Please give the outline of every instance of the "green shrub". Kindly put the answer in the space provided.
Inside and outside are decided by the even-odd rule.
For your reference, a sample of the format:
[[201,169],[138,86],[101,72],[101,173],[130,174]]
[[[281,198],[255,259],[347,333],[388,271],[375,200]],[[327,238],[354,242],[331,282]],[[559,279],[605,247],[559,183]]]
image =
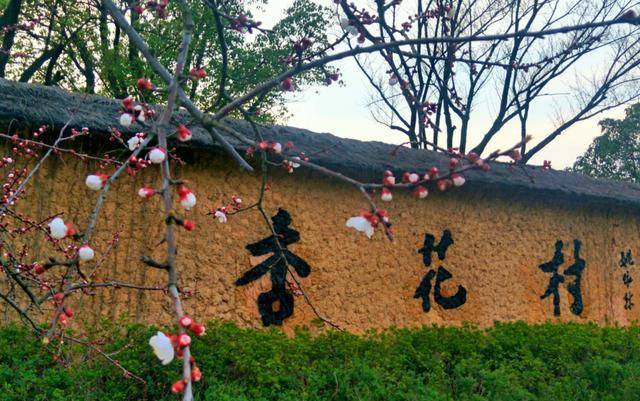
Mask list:
[[[196,399],[206,401],[450,401],[523,401],[534,400],[575,401],[640,400],[640,329],[571,324],[528,325],[523,323],[499,323],[490,329],[429,327],[414,329],[396,329],[360,336],[336,331],[314,337],[304,330],[289,338],[277,330],[242,329],[227,323],[213,322],[208,325],[206,337],[194,339],[193,350],[203,374],[203,380],[194,386]],[[122,332],[108,326],[94,332],[95,338],[110,338],[100,347],[113,354],[125,367],[145,380],[147,385],[122,377],[122,371],[82,346],[66,344],[61,355],[67,366],[63,367],[51,352],[57,345],[51,344],[47,347],[24,329],[13,326],[0,328],[0,400],[64,401],[177,400],[168,387],[179,376],[178,360],[165,367],[156,360],[147,344],[148,339],[157,329],[134,324]]]

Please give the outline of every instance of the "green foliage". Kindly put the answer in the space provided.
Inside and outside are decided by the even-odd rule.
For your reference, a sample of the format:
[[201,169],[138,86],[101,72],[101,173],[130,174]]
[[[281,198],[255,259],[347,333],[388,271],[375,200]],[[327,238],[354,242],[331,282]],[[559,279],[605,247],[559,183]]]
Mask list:
[[604,178],[640,183],[640,102],[626,109],[626,115],[624,119],[606,119],[600,122],[603,134],[595,139],[584,154],[578,158],[574,165],[573,170],[593,177]]
[[[24,0],[19,21],[24,22],[38,18],[40,22],[32,34],[20,32],[11,52],[26,54],[23,58],[12,60],[8,68],[7,78],[60,86],[73,91],[95,92],[110,97],[122,98],[135,91],[136,80],[145,76],[161,88],[166,88],[164,82],[157,76],[124,34],[114,24],[104,9],[96,4],[67,0],[43,1],[37,0]],[[263,33],[256,32],[244,34],[231,29],[228,18],[221,18],[229,55],[225,84],[227,96],[237,97],[262,82],[282,73],[290,67],[281,62],[292,52],[293,42],[307,36],[314,41],[308,53],[318,52],[329,44],[326,31],[330,10],[310,0],[296,0],[283,14],[282,19]],[[189,0],[194,22],[193,38],[185,65],[185,74],[193,67],[204,67],[208,77],[195,83],[186,83],[184,89],[203,110],[215,110],[226,103],[227,99],[218,93],[223,69],[222,49],[212,10],[202,0]],[[182,38],[182,23],[176,2],[171,1],[167,18],[160,19],[147,12],[141,15],[127,11],[126,17],[153,50],[158,60],[172,70]],[[275,90],[249,106],[260,111],[259,120],[272,121],[286,114],[285,100],[282,91]],[[233,18],[243,14],[253,20],[252,11],[268,5],[265,0],[231,0],[220,3],[222,14]],[[324,82],[326,73],[320,70],[303,74],[296,78],[296,87],[303,87]],[[160,92],[145,99],[150,102],[162,102],[166,93]],[[130,0],[115,1],[124,9],[137,2]],[[59,48],[59,54],[52,51]]]
[[[429,327],[414,329],[398,329],[361,336],[335,332],[314,336],[302,330],[290,338],[278,331],[242,329],[230,324],[210,323],[205,337],[194,340],[193,349],[204,379],[194,387],[196,400],[217,401],[314,401],[318,400],[371,401],[511,401],[534,400],[577,401],[640,400],[640,329],[571,324],[528,325],[523,323],[499,324],[485,331],[470,327],[453,328]],[[69,367],[63,368],[40,342],[22,329],[10,326],[0,330],[0,401],[27,400],[177,400],[168,389],[179,373],[178,360],[165,367],[156,360],[147,344],[148,339],[155,331],[152,327],[132,326],[119,334],[112,334],[103,348],[114,355],[123,365],[146,380],[147,386],[123,378],[121,371],[82,347],[67,345],[63,356]]]

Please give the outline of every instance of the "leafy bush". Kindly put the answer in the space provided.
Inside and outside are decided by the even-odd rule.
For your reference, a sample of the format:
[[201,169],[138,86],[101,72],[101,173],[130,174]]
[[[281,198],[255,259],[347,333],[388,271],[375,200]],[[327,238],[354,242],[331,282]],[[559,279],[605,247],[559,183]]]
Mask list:
[[[523,323],[497,324],[490,329],[429,327],[414,329],[397,329],[361,336],[336,332],[315,336],[301,330],[291,338],[276,330],[242,329],[227,323],[209,323],[206,336],[194,340],[193,348],[204,379],[194,387],[196,399],[209,401],[300,401],[333,400],[400,401],[565,400],[640,400],[640,329],[571,324],[528,325]],[[102,346],[130,370],[146,380],[146,387],[131,379],[124,379],[120,370],[81,346],[66,345],[63,357],[68,366],[64,367],[38,340],[23,329],[11,326],[0,329],[0,400],[68,400],[175,400],[179,398],[169,392],[170,385],[176,378],[176,360],[169,366],[160,365],[147,345],[148,338],[155,332],[154,328],[137,325],[117,334],[113,327],[108,328],[110,341]],[[104,331],[94,333],[104,338]]]

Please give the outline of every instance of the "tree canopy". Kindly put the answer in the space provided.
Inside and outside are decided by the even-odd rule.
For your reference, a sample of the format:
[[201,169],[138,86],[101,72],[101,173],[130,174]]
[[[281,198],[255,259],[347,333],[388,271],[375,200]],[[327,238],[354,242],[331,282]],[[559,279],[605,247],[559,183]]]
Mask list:
[[[74,91],[100,94],[111,97],[123,98],[133,91],[133,85],[139,77],[148,77],[153,83],[161,81],[118,27],[109,18],[101,2],[60,0],[49,1],[31,0],[6,0],[1,25],[11,27],[4,35],[3,52],[0,62],[0,76],[15,80],[61,86]],[[259,35],[247,35],[245,26],[228,31],[225,38],[228,62],[225,72],[221,67],[223,54],[215,24],[222,18],[225,24],[236,17],[253,22],[252,9],[267,6],[265,1],[232,0],[220,5],[220,15],[216,19],[211,8],[201,1],[189,0],[193,15],[195,34],[184,69],[205,68],[206,77],[190,83],[187,88],[191,98],[205,111],[225,105],[228,98],[233,98],[279,72],[282,67],[282,60],[289,55],[292,39],[311,38],[311,52],[327,47],[326,24],[330,10],[309,0],[297,0],[284,12],[281,20],[271,27],[258,26]],[[127,18],[154,51],[159,61],[166,65],[172,65],[175,50],[180,46],[182,25],[175,2],[169,2],[166,18],[154,18],[153,15],[135,13],[135,1],[127,0],[119,3],[127,12]],[[270,92],[253,104],[263,119],[269,121],[287,113],[282,92]],[[326,81],[326,71],[316,70],[302,75],[297,81],[297,87]],[[227,98],[215,95],[224,75]],[[156,92],[149,101],[161,103],[166,95]]]
[[640,102],[626,109],[626,116],[622,119],[606,119],[601,121],[602,134],[596,138],[583,155],[579,157],[573,166],[573,170],[593,177],[614,179],[640,183]]

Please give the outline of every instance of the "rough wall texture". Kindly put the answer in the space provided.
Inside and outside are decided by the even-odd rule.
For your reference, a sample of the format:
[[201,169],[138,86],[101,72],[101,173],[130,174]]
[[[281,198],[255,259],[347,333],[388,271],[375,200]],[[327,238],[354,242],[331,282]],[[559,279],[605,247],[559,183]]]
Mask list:
[[[640,305],[625,309],[625,294],[640,293],[640,216],[635,212],[539,198],[529,193],[488,193],[466,190],[431,195],[423,201],[398,193],[389,207],[398,238],[392,244],[377,231],[372,241],[345,226],[345,219],[366,206],[358,193],[351,188],[302,171],[291,175],[275,174],[266,202],[272,215],[281,207],[289,211],[302,239],[289,249],[310,263],[312,273],[301,282],[319,311],[343,327],[356,332],[392,326],[412,326],[435,323],[457,325],[469,320],[485,327],[497,320],[524,320],[538,323],[549,319],[628,324],[639,317]],[[176,169],[177,177],[188,180],[198,197],[198,206],[187,215],[198,224],[193,234],[178,230],[180,286],[194,295],[186,301],[186,309],[199,318],[224,318],[246,326],[262,326],[256,303],[259,293],[272,288],[268,275],[246,286],[236,287],[233,282],[258,261],[245,250],[245,245],[265,237],[269,234],[256,211],[232,216],[227,224],[220,224],[205,214],[210,208],[224,203],[235,193],[249,203],[256,199],[260,177],[237,172],[224,158],[201,153],[194,156],[194,162]],[[141,201],[136,195],[137,188],[155,176],[149,172],[133,180],[125,177],[110,194],[98,227],[97,255],[114,232],[120,231],[121,242],[100,268],[100,278],[161,285],[165,282],[164,272],[147,268],[137,261],[141,253],[162,256],[160,199]],[[20,207],[43,218],[53,213],[65,212],[65,219],[83,225],[96,196],[83,185],[87,166],[70,158],[49,163],[38,179],[35,189]],[[76,297],[80,314],[113,318],[126,314],[129,320],[147,322],[169,322],[169,303],[164,294],[123,290],[97,290],[93,297]],[[431,268],[445,267],[454,276],[442,283],[442,296],[453,295],[461,284],[467,291],[467,302],[457,308],[445,309],[437,303],[431,290],[431,311],[424,312],[421,300],[412,297],[427,270],[418,251],[427,232],[433,235],[437,244],[446,228],[450,230],[454,241],[441,262],[434,254]],[[553,274],[544,272],[537,266],[552,260],[557,240],[564,241],[564,262],[557,271],[565,278],[558,286],[560,316],[554,316],[553,295],[541,300]],[[586,262],[580,285],[585,307],[579,316],[569,310],[573,298],[569,290],[576,277],[563,272],[574,263],[573,240],[581,241],[580,257]],[[299,325],[311,325],[315,315],[301,297],[295,297],[295,314],[284,322],[285,331]],[[620,267],[620,252],[630,250],[636,264],[627,269],[635,281],[627,286],[621,281],[625,270]],[[42,259],[49,256],[39,241],[34,244],[36,255]]]

